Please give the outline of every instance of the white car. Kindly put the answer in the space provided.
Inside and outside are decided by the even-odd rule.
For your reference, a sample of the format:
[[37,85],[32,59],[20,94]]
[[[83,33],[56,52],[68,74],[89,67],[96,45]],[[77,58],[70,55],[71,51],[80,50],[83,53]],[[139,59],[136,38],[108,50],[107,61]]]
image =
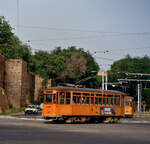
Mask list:
[[28,105],[25,109],[25,114],[38,114],[38,110],[36,106],[34,105]]

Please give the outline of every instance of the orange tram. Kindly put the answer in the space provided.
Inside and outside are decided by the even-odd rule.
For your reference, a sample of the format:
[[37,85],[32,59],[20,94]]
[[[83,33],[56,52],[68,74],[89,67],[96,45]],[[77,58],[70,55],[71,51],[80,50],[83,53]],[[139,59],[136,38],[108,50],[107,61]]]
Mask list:
[[126,96],[125,99],[125,108],[124,117],[128,118],[132,118],[133,117],[134,109],[133,111],[133,106],[134,98],[129,96]]
[[46,119],[59,120],[63,120],[67,123],[79,122],[83,123],[87,121],[98,122],[108,121],[109,122],[116,122],[122,117],[124,117],[124,109],[125,97],[125,93],[123,93],[118,91],[94,89],[86,88],[79,88],[69,87],[60,86],[56,87],[53,87],[44,91],[44,107],[42,113],[43,117]]

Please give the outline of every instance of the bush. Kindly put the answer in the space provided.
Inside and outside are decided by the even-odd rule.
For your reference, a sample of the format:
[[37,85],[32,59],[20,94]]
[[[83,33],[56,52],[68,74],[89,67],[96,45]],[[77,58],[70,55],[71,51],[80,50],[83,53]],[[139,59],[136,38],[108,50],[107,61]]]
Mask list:
[[13,105],[11,104],[9,104],[9,109],[12,109],[13,107]]

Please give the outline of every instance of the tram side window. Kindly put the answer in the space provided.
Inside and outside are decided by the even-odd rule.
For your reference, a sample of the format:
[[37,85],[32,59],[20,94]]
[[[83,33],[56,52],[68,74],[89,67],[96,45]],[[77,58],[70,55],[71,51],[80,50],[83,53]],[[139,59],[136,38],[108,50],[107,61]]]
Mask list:
[[107,96],[108,104],[109,105],[113,105],[113,95],[109,95]]
[[85,104],[86,102],[86,97],[81,96],[83,97],[81,97],[82,104]]
[[90,103],[90,99],[89,98],[90,94],[88,93],[83,93],[83,97],[84,99],[83,104],[89,104]]
[[79,95],[77,98],[77,104],[81,104],[81,97]]
[[70,104],[71,103],[70,100],[71,102],[70,94],[68,91],[66,94],[66,104]]
[[86,97],[86,104],[89,104],[89,97]]
[[94,104],[94,94],[91,94],[91,104]]
[[109,105],[108,100],[108,96],[105,96],[105,105]]
[[52,94],[46,94],[46,102],[48,103],[52,103]]
[[76,104],[76,96],[73,96],[73,104]]
[[103,104],[106,105],[106,96],[103,96]]
[[119,106],[120,104],[120,96],[115,96],[114,100],[114,104]]
[[91,97],[91,104],[94,104],[94,97]]
[[98,97],[95,97],[95,104],[98,105]]
[[55,93],[53,96],[53,104],[57,104],[57,97]]
[[124,96],[123,95],[119,96],[121,97],[121,106],[124,106]]
[[128,101],[126,101],[125,104],[126,106],[130,106],[130,102]]
[[60,92],[60,104],[64,104],[65,100],[65,93],[64,92]]
[[99,99],[99,105],[102,105],[102,96],[100,96]]
[[[96,96],[98,99],[98,104],[101,105],[102,103],[102,95],[100,94],[96,94]],[[96,103],[96,98],[95,100],[95,105]]]

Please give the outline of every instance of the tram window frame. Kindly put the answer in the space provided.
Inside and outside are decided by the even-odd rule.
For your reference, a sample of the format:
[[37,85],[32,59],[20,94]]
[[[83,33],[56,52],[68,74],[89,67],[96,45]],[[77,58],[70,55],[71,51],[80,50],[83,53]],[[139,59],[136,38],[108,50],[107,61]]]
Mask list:
[[[52,104],[52,98],[53,98],[53,94],[50,94],[48,93],[48,94],[46,94],[46,103],[49,103]],[[49,96],[49,98],[48,97]],[[50,99],[51,99],[51,100]],[[49,100],[50,100],[50,101]]]
[[126,101],[125,104],[125,106],[131,106],[129,101]]
[[55,94],[53,94],[53,104],[57,104],[57,95]]
[[119,95],[115,95],[114,98],[114,105],[120,106],[120,100],[121,96]]
[[76,104],[76,96],[73,96],[73,104]]
[[95,99],[95,105],[99,105],[99,97],[96,96]]
[[90,102],[91,105],[94,105],[95,103],[95,98],[93,93],[91,93]]
[[96,94],[96,96],[98,99],[98,105],[102,105],[102,94]]
[[85,98],[85,102],[83,103],[82,101],[82,104],[88,104],[89,106],[90,102],[90,93],[82,93],[83,98]]
[[107,95],[107,97],[108,103],[107,101],[108,105],[113,105],[113,95]]
[[90,102],[90,97],[88,96],[87,95],[85,104],[88,104],[89,106]]
[[105,104],[105,105],[109,105],[108,102],[109,102],[108,99],[108,95],[105,95],[105,101],[106,99]]
[[[59,94],[60,104],[65,104],[65,92],[60,92]],[[63,95],[62,96],[62,94],[63,94]]]
[[86,104],[86,97],[84,96],[81,97],[81,102],[82,104]]
[[103,105],[106,105],[107,95],[103,95]]
[[82,96],[76,96],[76,101],[77,103],[75,104],[82,104],[81,97]]
[[90,98],[90,104],[93,105],[94,105],[94,97],[92,95]]
[[121,106],[124,106],[124,96],[122,95],[120,95],[121,102]]
[[66,92],[66,102],[64,103],[68,104],[71,104],[71,93],[70,92]]
[[102,99],[103,101],[103,97],[101,96],[97,99],[99,99],[99,105],[102,105],[103,103]]

